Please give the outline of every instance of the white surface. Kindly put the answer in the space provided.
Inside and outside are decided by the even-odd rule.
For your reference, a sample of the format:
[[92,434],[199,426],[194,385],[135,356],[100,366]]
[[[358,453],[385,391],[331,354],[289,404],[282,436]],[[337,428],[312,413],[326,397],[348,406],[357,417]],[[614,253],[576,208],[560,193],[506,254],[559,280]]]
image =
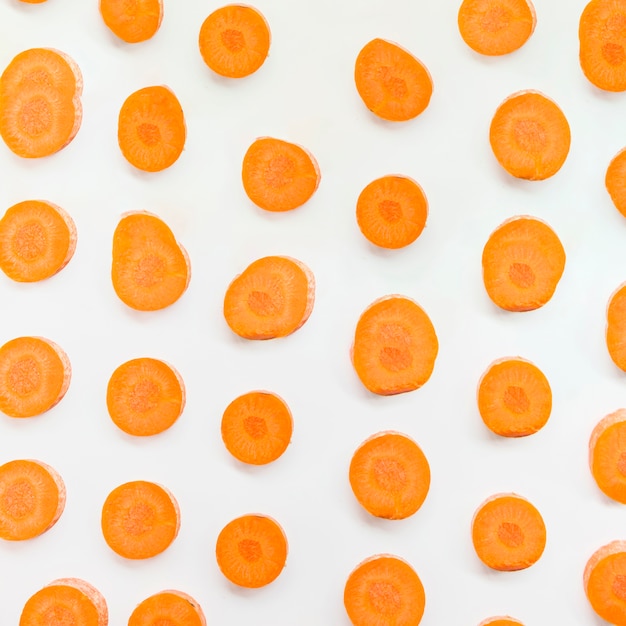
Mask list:
[[[47,414],[27,420],[0,419],[0,461],[35,457],[53,465],[67,481],[67,506],[56,527],[33,541],[0,544],[0,623],[15,625],[26,598],[55,577],[84,577],[106,595],[112,625],[125,624],[136,603],[162,588],[180,588],[200,601],[210,625],[347,626],[342,600],[344,580],[358,561],[377,552],[392,552],[408,559],[423,580],[428,600],[422,626],[475,624],[489,615],[508,613],[530,625],[601,623],[588,606],[581,584],[585,561],[598,546],[626,535],[626,509],[602,496],[587,469],[587,438],[599,418],[624,405],[625,376],[612,365],[604,344],[605,305],[610,294],[626,277],[626,222],[613,207],[602,183],[608,162],[626,143],[625,95],[600,93],[585,80],[578,64],[577,24],[585,0],[536,0],[537,28],[525,47],[508,57],[484,59],[465,47],[456,27],[457,1],[367,0],[258,0],[272,30],[271,56],[255,75],[239,81],[219,80],[204,66],[196,45],[200,24],[219,3],[194,0],[166,0],[162,28],[151,41],[131,46],[117,41],[100,20],[96,0],[51,0],[39,6],[4,0],[0,6],[0,67],[26,47],[56,46],[74,58],[84,73],[84,122],[74,141],[57,155],[36,161],[21,160],[0,143],[0,201],[5,208],[25,198],[44,198],[62,205],[76,220],[79,246],[65,270],[43,284],[17,285],[0,275],[1,342],[26,334],[43,335],[59,343],[72,359],[73,379],[65,399]],[[382,399],[366,392],[352,370],[348,355],[356,319],[373,299],[393,292],[414,297],[430,315],[441,341],[433,378],[417,392]],[[552,301],[538,311],[519,314],[501,312],[488,300],[481,281],[481,251],[488,235],[504,218],[524,212],[545,219],[559,234],[567,253],[566,271]],[[145,209],[162,216],[191,255],[192,276],[188,292],[170,309],[148,314],[130,311],[115,297],[109,277],[112,233],[122,212]],[[268,254],[291,254],[306,263],[317,276],[317,299],[310,320],[290,338],[250,343],[231,334],[220,310],[226,286],[250,261]],[[573,139],[569,157],[559,174],[544,182],[517,181],[500,169],[488,147],[488,125],[496,106],[519,89],[539,89],[557,101],[570,121]],[[432,485],[424,506],[410,519],[391,522],[370,517],[355,503],[346,478],[351,454],[363,439],[385,428],[403,431],[415,438],[431,463]],[[171,361],[185,379],[188,402],[183,416],[167,433],[142,441],[123,435],[108,418],[104,395],[110,374],[123,360],[146,355]],[[183,521],[178,538],[163,555],[141,562],[127,562],[110,551],[99,532],[100,509],[110,489],[135,478],[167,485],[179,501]],[[493,359],[518,354],[535,362],[549,378],[554,394],[553,414],[544,430],[529,438],[508,441],[489,434],[476,411],[475,388],[480,375]],[[434,78],[434,94],[427,111],[411,122],[393,125],[378,120],[366,110],[353,87],[353,62],[361,46],[376,36],[399,42],[424,62]],[[168,84],[183,105],[188,131],[187,147],[177,163],[163,173],[141,174],[124,161],[116,142],[119,105],[133,90],[152,84]],[[498,491],[517,491],[542,511],[549,534],[542,560],[525,572],[495,573],[482,566],[473,552],[468,531],[474,510],[484,498]],[[288,214],[267,215],[248,201],[240,183],[241,159],[250,142],[265,134],[304,144],[317,158],[323,176],[320,187],[310,203]],[[258,387],[277,392],[290,404],[296,426],[288,452],[270,467],[246,468],[229,457],[218,432],[222,411],[236,395]],[[256,511],[273,515],[284,527],[291,546],[286,569],[272,585],[256,591],[236,590],[219,573],[213,553],[218,532],[233,516]],[[430,203],[427,229],[410,248],[389,253],[374,248],[359,234],[354,215],[355,199],[368,181],[387,173],[404,173],[421,182]]]

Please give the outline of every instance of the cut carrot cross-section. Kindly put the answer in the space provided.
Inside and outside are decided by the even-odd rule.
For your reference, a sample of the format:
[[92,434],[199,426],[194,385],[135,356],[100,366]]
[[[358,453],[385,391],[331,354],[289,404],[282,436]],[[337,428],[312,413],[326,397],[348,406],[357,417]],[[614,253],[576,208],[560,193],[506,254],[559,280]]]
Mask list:
[[18,0],[25,3],[42,3],[48,0]]
[[626,540],[615,540],[597,549],[588,560],[584,569],[583,578],[584,589],[589,602],[596,613],[607,622],[616,626],[626,626]]
[[620,285],[611,295],[608,302],[606,314],[607,321],[605,335],[606,343],[609,354],[616,366],[626,372],[626,282]]
[[524,626],[522,622],[514,618],[507,616],[496,616],[487,618],[479,623],[478,626]]
[[607,168],[605,176],[605,185],[613,203],[621,214],[626,218],[626,148],[624,148],[612,159]]
[[592,475],[600,489],[609,497],[619,502],[626,504],[626,409],[619,409],[600,420],[591,433],[589,444],[589,464]]
[[130,2],[126,0],[100,0],[99,7],[102,18],[107,27],[119,38],[128,43],[136,43],[148,40],[155,35],[159,28],[163,17],[163,0],[134,0]]
[[196,600],[187,594],[176,590],[166,590],[157,593],[143,600],[133,611],[128,621],[128,626],[206,626],[206,620],[202,609]]

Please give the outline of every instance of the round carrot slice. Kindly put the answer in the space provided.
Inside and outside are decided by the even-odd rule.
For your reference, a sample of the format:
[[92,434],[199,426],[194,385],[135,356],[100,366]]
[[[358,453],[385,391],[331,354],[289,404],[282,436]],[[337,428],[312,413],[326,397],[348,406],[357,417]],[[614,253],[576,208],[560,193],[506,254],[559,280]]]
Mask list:
[[507,616],[496,616],[494,617],[487,618],[479,623],[478,626],[524,626],[522,622],[514,618]]
[[541,514],[528,500],[518,495],[502,493],[492,496],[483,502],[477,510],[472,521],[472,540],[477,556],[487,566],[493,569],[503,571],[513,571],[527,568],[534,564],[542,555],[546,544],[546,529]]
[[229,78],[243,78],[255,72],[263,65],[269,52],[271,37],[269,26],[263,15],[251,6],[233,4],[219,8],[208,16],[201,26],[199,37],[199,45],[201,56],[208,67],[219,75]]
[[617,367],[626,372],[626,282],[620,285],[612,294],[609,299],[606,315],[607,319],[605,337],[607,348],[610,356]]
[[626,504],[626,409],[619,409],[600,420],[591,433],[589,444],[589,463],[591,472],[599,488],[609,497],[619,502]]
[[626,148],[624,148],[612,159],[606,171],[605,178],[605,185],[613,203],[621,214],[626,218]]
[[145,41],[153,37],[160,27],[163,16],[163,5],[162,0],[134,0],[130,2],[126,0],[100,0],[99,7],[102,18],[107,27],[120,39],[128,43],[136,43]]
[[366,44],[358,54],[355,65],[354,77],[357,90],[366,107],[380,118],[390,121],[405,121],[415,118],[427,108],[433,92],[433,84],[432,79],[426,67],[408,51],[394,43],[378,38]]
[[349,479],[354,495],[362,506],[372,515],[388,519],[404,519],[414,514],[422,505],[427,495],[430,484],[430,468],[426,457],[417,444],[406,435],[394,432],[381,432],[367,439],[354,453],[349,468]]
[[206,620],[202,609],[196,600],[187,594],[176,590],[166,590],[157,593],[145,599],[135,609],[128,620],[128,626],[206,626]]
[[178,505],[172,494],[162,486],[146,481],[134,481],[120,485],[108,495],[102,508],[101,525],[104,539],[111,549],[121,556],[130,559],[144,559],[153,557],[165,551],[177,536],[180,525],[180,515]]
[[594,552],[587,562],[584,570],[583,581],[586,596],[594,611],[603,619],[616,626],[626,626],[626,541],[617,540],[604,545]]
[[499,106],[491,121],[489,138],[494,155],[502,167],[514,177],[530,180],[544,180],[554,175],[560,170],[566,159],[570,149],[571,137],[570,129],[567,119],[559,107],[554,101],[537,91],[528,90],[512,94]]
[[404,247],[414,242],[419,236],[425,227],[428,214],[428,205],[426,197],[420,185],[410,177],[389,175],[374,180],[365,187],[359,196],[356,209],[357,223],[364,236],[372,243],[383,248],[396,249]]
[[216,557],[218,566],[225,577],[234,584],[248,588],[258,588],[269,584],[278,577],[285,565],[288,549],[287,539],[283,530],[277,522],[268,516],[260,515],[245,515],[229,522],[219,534],[216,545]]
[[350,574],[344,587],[344,605],[348,616],[354,626],[379,626],[383,624],[394,624],[394,626],[417,626],[421,621],[425,607],[425,591],[419,576],[407,562],[393,555],[382,554],[370,557],[359,564]]
[[48,0],[18,0],[25,3],[42,3]]

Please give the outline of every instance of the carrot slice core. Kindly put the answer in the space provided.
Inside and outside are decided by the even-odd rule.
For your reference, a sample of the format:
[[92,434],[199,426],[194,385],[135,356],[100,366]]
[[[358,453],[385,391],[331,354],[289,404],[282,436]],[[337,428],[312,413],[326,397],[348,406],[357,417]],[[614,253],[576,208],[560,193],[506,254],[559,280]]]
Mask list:
[[163,15],[163,5],[162,0],[134,0],[130,2],[126,0],[100,0],[99,9],[104,22],[109,29],[120,39],[128,43],[138,43],[149,39],[154,36],[160,27]]
[[206,626],[206,620],[202,609],[195,599],[185,593],[175,590],[166,590],[157,593],[143,600],[133,611],[128,622],[128,626]]

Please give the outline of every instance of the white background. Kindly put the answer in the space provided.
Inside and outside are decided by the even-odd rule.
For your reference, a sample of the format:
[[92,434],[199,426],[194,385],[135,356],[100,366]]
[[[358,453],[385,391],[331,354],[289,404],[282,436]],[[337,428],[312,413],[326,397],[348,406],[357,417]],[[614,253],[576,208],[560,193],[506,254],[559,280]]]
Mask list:
[[[626,144],[626,94],[602,93],[586,81],[578,64],[577,24],[585,0],[536,0],[537,28],[523,49],[503,58],[482,58],[466,47],[457,30],[458,0],[258,0],[272,31],[271,55],[256,75],[236,81],[217,78],[203,63],[196,44],[201,22],[219,3],[194,0],[166,0],[163,24],[153,40],[131,46],[115,39],[102,22],[96,0],[51,0],[39,6],[0,0],[0,68],[26,47],[55,47],[77,61],[84,76],[83,123],[74,141],[59,153],[40,160],[21,160],[0,143],[0,202],[4,209],[24,199],[43,198],[63,206],[75,219],[79,240],[74,258],[60,274],[40,284],[19,285],[0,275],[0,343],[21,335],[43,335],[62,345],[73,364],[72,382],[63,402],[41,417],[19,420],[0,416],[0,461],[34,457],[55,466],[67,483],[67,506],[57,525],[34,541],[0,544],[0,623],[14,625],[28,596],[55,578],[75,575],[93,583],[107,598],[111,625],[125,624],[136,603],[159,589],[176,588],[195,596],[214,625],[348,626],[342,600],[345,578],[358,562],[375,553],[390,552],[409,560],[422,579],[428,599],[422,626],[474,625],[489,615],[508,613],[528,625],[602,625],[587,603],[581,582],[585,562],[595,549],[611,540],[626,538],[626,508],[603,497],[590,476],[587,463],[589,433],[602,416],[625,405],[626,379],[610,360],[604,343],[605,309],[610,293],[626,278],[626,220],[613,208],[603,182],[609,160]],[[418,391],[389,398],[367,393],[351,368],[349,350],[358,314],[375,298],[397,292],[415,298],[431,316],[441,344],[432,379]],[[506,218],[521,212],[543,218],[558,232],[567,253],[566,271],[551,302],[535,312],[509,313],[497,309],[486,296],[481,278],[481,250],[490,232]],[[169,309],[152,313],[133,312],[117,299],[110,282],[111,236],[122,212],[147,209],[165,219],[190,255],[193,273],[187,293]],[[221,310],[226,285],[254,259],[271,254],[290,254],[310,266],[317,280],[316,304],[308,322],[291,337],[251,343],[231,334]],[[520,89],[539,89],[559,103],[571,124],[572,148],[562,171],[543,183],[513,179],[496,163],[487,141],[490,118],[503,98]],[[421,510],[405,521],[372,519],[355,501],[346,478],[351,455],[364,438],[386,428],[406,432],[419,443],[431,464],[432,488]],[[172,362],[185,380],[188,402],[180,421],[162,435],[140,440],[119,432],[106,414],[105,393],[109,376],[120,363],[142,355]],[[100,511],[107,494],[118,484],[138,478],[158,482],[172,490],[181,507],[180,535],[166,552],[152,559],[131,563],[111,552],[100,534]],[[353,63],[361,47],[374,36],[396,41],[422,60],[433,76],[434,93],[427,111],[409,123],[385,123],[366,111],[353,84]],[[545,429],[528,438],[509,440],[490,434],[477,413],[475,391],[479,377],[493,359],[518,354],[536,363],[548,377],[554,393],[553,413]],[[153,175],[136,171],[121,157],[116,140],[118,108],[132,91],[155,83],[170,86],[182,104],[189,133],[184,153],[170,169]],[[528,570],[509,573],[490,572],[476,557],[470,541],[470,520],[481,500],[498,491],[514,491],[530,499],[544,515],[549,537],[543,558]],[[240,181],[241,160],[251,141],[267,134],[304,145],[317,157],[323,179],[311,202],[288,214],[267,214],[247,200]],[[221,412],[234,397],[252,389],[268,389],[284,397],[294,414],[294,436],[286,453],[270,466],[249,469],[228,456],[220,437]],[[215,538],[228,520],[248,512],[267,513],[281,522],[290,542],[287,566],[276,582],[260,590],[235,589],[219,572],[214,557]],[[389,172],[413,176],[426,191],[430,210],[427,228],[413,246],[397,251],[377,250],[363,238],[355,222],[355,200],[366,183]]]

